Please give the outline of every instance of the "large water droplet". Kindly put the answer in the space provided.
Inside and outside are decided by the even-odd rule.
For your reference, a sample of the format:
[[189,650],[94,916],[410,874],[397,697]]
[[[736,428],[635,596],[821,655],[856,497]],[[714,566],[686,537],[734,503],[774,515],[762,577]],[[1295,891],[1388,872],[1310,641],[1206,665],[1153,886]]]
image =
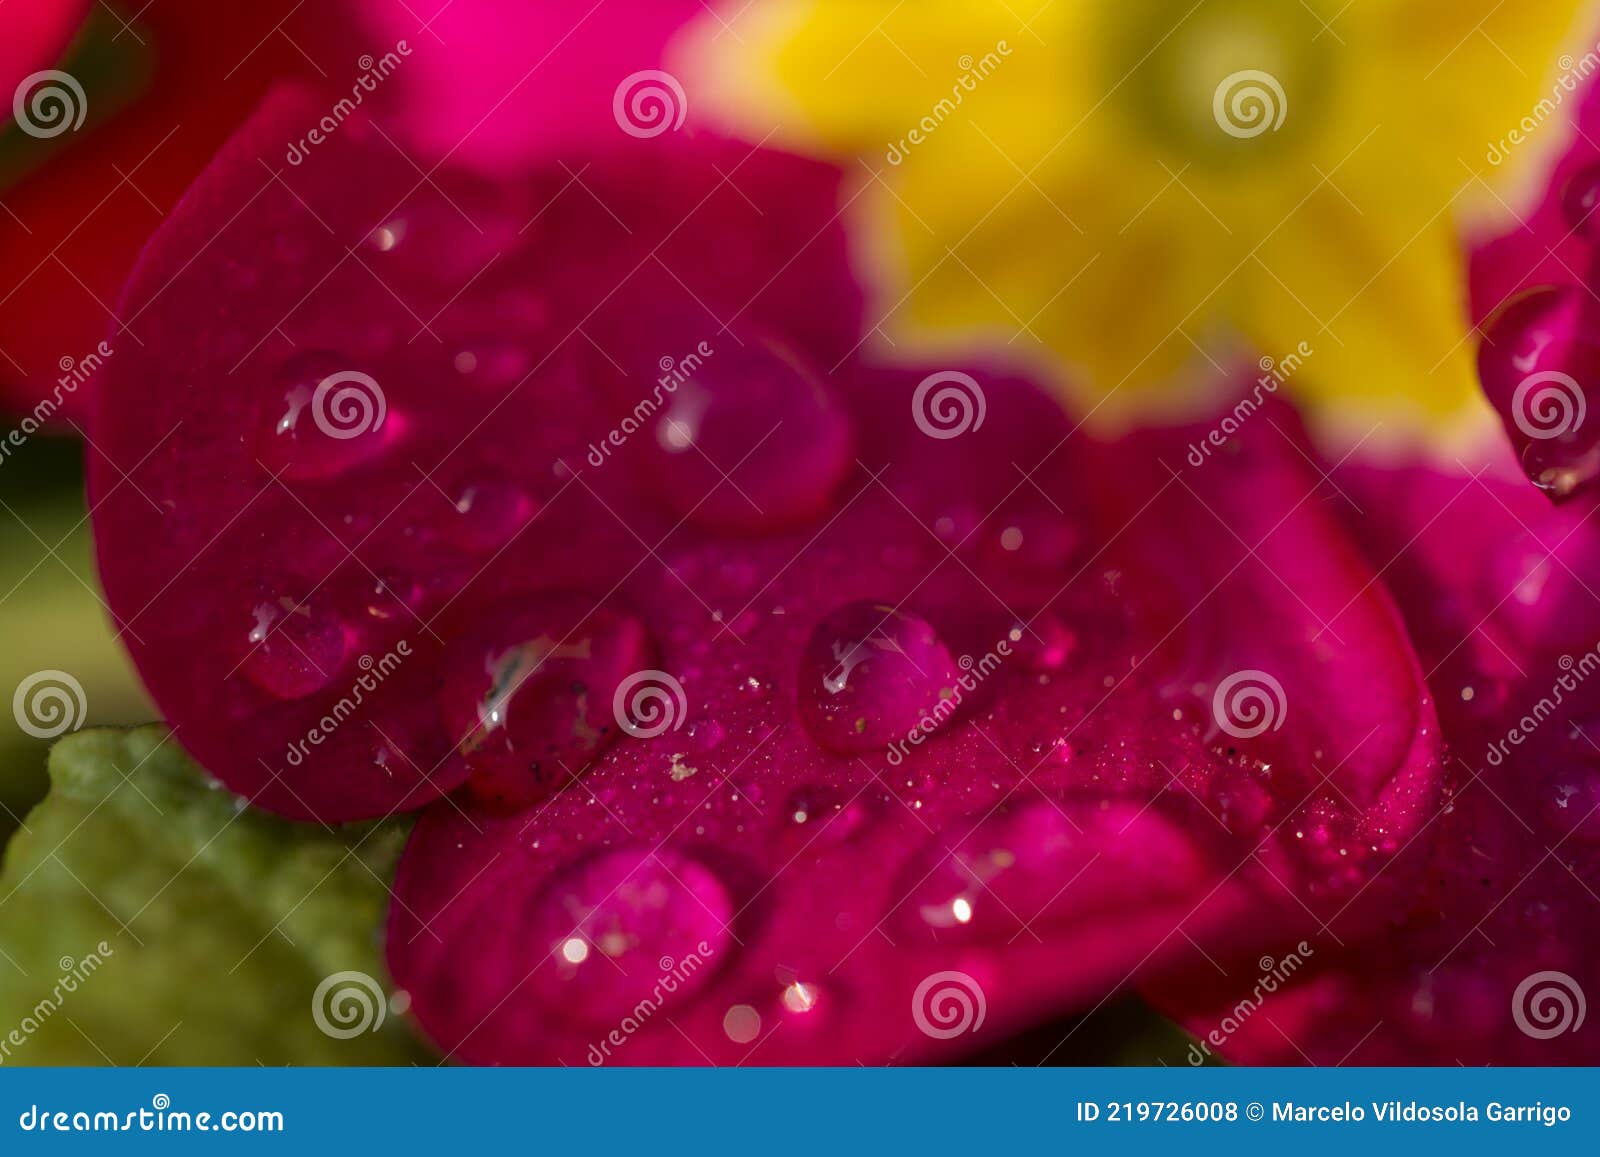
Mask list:
[[577,774],[619,733],[612,702],[618,685],[632,673],[651,667],[652,644],[644,625],[631,615],[607,608],[595,609],[589,596],[544,593],[491,608],[474,628],[448,643],[440,702],[441,719],[474,772],[468,786],[487,803],[523,807]]
[[665,497],[679,512],[699,523],[729,530],[756,531],[780,528],[824,514],[852,461],[853,427],[833,388],[777,345],[751,340],[741,348],[730,335],[717,344],[703,343],[691,358],[660,362],[654,390],[667,396],[651,435],[643,439]]
[[264,466],[292,480],[313,480],[333,477],[378,455],[398,437],[402,420],[389,412],[384,388],[369,374],[355,366],[351,358],[329,351],[313,351],[294,355],[276,372],[257,438],[257,451]]
[[285,699],[301,698],[325,687],[342,668],[348,644],[344,623],[326,607],[317,594],[301,600],[281,591],[280,585],[263,583],[256,589],[249,608],[241,669],[251,682],[270,694]]
[[1066,806],[1040,800],[983,819],[950,850],[950,838],[966,830],[971,821],[935,838],[905,866],[896,894],[907,897],[894,912],[895,923],[908,931],[976,939],[1007,939],[1029,928],[1041,928],[1079,921],[1112,910],[1156,906],[1182,896],[1189,882],[1200,877],[1195,853],[1181,831],[1152,810],[1126,803]]
[[642,999],[650,998],[659,1012],[682,1002],[706,984],[731,942],[732,903],[719,877],[704,863],[669,848],[632,847],[599,855],[557,872],[541,892],[531,920],[530,967],[539,964],[528,982],[552,1015],[615,1027]]
[[798,691],[800,712],[815,739],[836,751],[853,752],[883,747],[926,722],[927,733],[943,724],[953,708],[946,706],[959,674],[947,648],[929,622],[883,603],[863,601],[844,605],[825,618],[813,632],[801,660]]
[[1590,414],[1592,394],[1600,380],[1600,337],[1586,290],[1568,286],[1549,286],[1531,290],[1504,305],[1485,325],[1479,356],[1480,378],[1530,479],[1558,501],[1572,496],[1591,483],[1600,471],[1600,413]]

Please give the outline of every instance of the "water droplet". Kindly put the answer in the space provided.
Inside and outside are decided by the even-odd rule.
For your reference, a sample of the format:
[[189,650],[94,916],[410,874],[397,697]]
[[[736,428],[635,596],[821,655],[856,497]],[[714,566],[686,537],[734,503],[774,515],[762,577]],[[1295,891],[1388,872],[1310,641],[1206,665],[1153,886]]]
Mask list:
[[344,664],[348,643],[344,625],[315,594],[302,600],[279,592],[279,584],[260,584],[250,603],[241,669],[251,682],[270,694],[283,699],[299,699],[328,685]]
[[1592,415],[1588,393],[1600,379],[1600,338],[1586,291],[1570,286],[1548,286],[1530,290],[1508,302],[1485,323],[1478,366],[1485,391],[1499,413],[1528,478],[1558,501],[1573,496],[1600,475],[1600,416]]
[[1546,820],[1560,837],[1570,835],[1573,840],[1600,841],[1600,774],[1592,770],[1579,768],[1558,773],[1549,780],[1543,796],[1543,809]]
[[364,605],[367,615],[380,620],[402,619],[414,621],[417,611],[423,604],[426,592],[422,583],[409,573],[395,568],[381,568],[373,575],[365,575]]
[[872,817],[871,806],[860,793],[853,793],[825,784],[814,784],[797,788],[788,796],[780,813],[780,822],[785,830],[786,838],[803,846],[819,848],[847,839],[862,829]]
[[606,608],[594,609],[588,596],[544,593],[489,609],[476,627],[447,644],[440,700],[442,719],[474,773],[468,785],[480,799],[504,806],[525,806],[582,771],[619,731],[613,712],[613,695],[624,678],[652,665],[652,644],[644,625],[631,615]]
[[528,983],[553,1015],[614,1027],[645,997],[659,1001],[658,1011],[676,1006],[704,986],[731,941],[732,903],[721,881],[706,864],[669,848],[632,847],[606,853],[556,872],[542,891],[531,918],[530,950],[537,954],[528,966],[539,963]]
[[499,390],[516,384],[526,376],[532,364],[527,351],[518,344],[493,338],[481,338],[463,344],[452,359],[452,366],[463,379],[476,387]]
[[305,481],[331,478],[377,456],[398,437],[402,423],[398,416],[390,413],[382,386],[344,355],[329,351],[310,351],[292,356],[281,365],[272,380],[257,439],[256,451],[265,466],[290,480]]
[[1470,969],[1449,964],[1420,976],[1404,1010],[1413,1022],[1443,1040],[1464,1043],[1493,1038],[1504,1026],[1508,1003],[1507,990],[1494,978]]
[[1592,241],[1600,237],[1600,218],[1595,217],[1595,211],[1600,205],[1600,165],[1591,165],[1577,171],[1566,183],[1561,194],[1561,203],[1564,214],[1570,226],[1581,235]]
[[367,238],[368,246],[382,256],[380,264],[374,266],[387,278],[397,273],[426,278],[432,283],[461,284],[481,274],[490,263],[521,245],[520,224],[491,206],[471,203],[471,199],[457,196],[454,204],[442,198],[423,200],[429,194],[421,192],[404,210],[372,231]]
[[498,550],[506,544],[535,512],[536,506],[527,493],[513,483],[496,479],[485,479],[465,485],[457,490],[453,503],[453,511],[446,514],[445,532],[450,541],[466,550],[480,553]]
[[816,627],[805,649],[799,673],[799,708],[812,735],[827,747],[844,752],[864,751],[884,746],[927,720],[928,732],[943,723],[950,709],[941,705],[950,697],[958,676],[953,658],[929,622],[882,603],[863,601],[839,607]]
[[1077,634],[1054,612],[1044,611],[1028,622],[1016,622],[1007,637],[1013,652],[1028,669],[1037,672],[1053,671],[1062,668],[1076,651],[1078,644]]
[[783,991],[781,999],[784,1006],[791,1013],[802,1014],[810,1012],[816,1007],[821,995],[820,987],[813,983],[795,982],[788,985]]
[[831,386],[776,345],[753,340],[741,348],[729,337],[687,368],[681,360],[659,379],[673,389],[647,444],[664,497],[682,514],[703,525],[737,531],[763,531],[809,520],[825,513],[852,460],[853,433],[848,414]]
[[1040,498],[1036,501],[1014,502],[995,514],[980,530],[979,567],[987,575],[992,575],[1005,589],[1025,598],[1046,598],[1059,593],[1064,578],[1073,574],[1082,539],[1081,533],[1076,525]]
[[[903,869],[899,894],[907,897],[894,912],[894,920],[905,930],[976,939],[1010,938],[1026,926],[1039,928],[1074,922],[1112,910],[1151,906],[1177,898],[1199,869],[1187,838],[1152,809],[1121,803],[1100,807],[1039,801],[985,818],[950,851],[948,834],[934,837]],[[953,829],[964,832],[970,821]]]

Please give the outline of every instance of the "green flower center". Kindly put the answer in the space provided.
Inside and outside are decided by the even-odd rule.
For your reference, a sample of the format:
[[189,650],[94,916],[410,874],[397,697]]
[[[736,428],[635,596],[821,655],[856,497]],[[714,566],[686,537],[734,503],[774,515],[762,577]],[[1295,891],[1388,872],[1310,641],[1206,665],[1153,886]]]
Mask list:
[[1262,164],[1309,140],[1325,109],[1340,41],[1322,22],[1333,15],[1317,0],[1203,0],[1197,8],[1169,0],[1123,0],[1103,10],[1105,88],[1115,88],[1113,100],[1133,131],[1187,162],[1220,169]]

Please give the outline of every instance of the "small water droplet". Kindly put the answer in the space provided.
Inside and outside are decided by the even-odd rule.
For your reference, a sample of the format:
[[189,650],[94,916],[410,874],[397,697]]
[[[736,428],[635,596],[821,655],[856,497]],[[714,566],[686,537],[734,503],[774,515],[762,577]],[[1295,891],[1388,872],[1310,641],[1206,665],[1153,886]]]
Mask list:
[[534,514],[536,505],[526,492],[512,482],[496,479],[485,479],[461,486],[454,495],[453,512],[447,512],[444,524],[446,536],[455,544],[467,550],[480,553],[500,550]]
[[1078,649],[1078,636],[1060,616],[1049,610],[1035,616],[1030,622],[1014,624],[1008,636],[1012,651],[1028,669],[1038,673],[1061,669]]
[[929,719],[929,730],[943,723],[949,709],[940,706],[950,696],[959,674],[947,648],[929,622],[884,603],[863,601],[844,605],[825,618],[814,631],[802,656],[799,674],[799,708],[809,730],[819,742],[837,751],[853,752],[882,747]]
[[686,373],[680,367],[672,370],[673,390],[647,443],[663,495],[683,515],[701,524],[734,531],[764,531],[813,519],[826,511],[853,458],[853,433],[850,417],[831,386],[777,345],[753,339],[741,348],[730,339],[716,346]]
[[780,821],[785,829],[785,838],[804,846],[824,847],[847,839],[863,829],[872,816],[871,806],[860,793],[853,794],[827,784],[814,784],[797,788],[788,796],[780,813]]
[[1577,768],[1558,773],[1550,778],[1543,795],[1543,809],[1546,820],[1559,835],[1565,837],[1570,833],[1572,840],[1600,841],[1600,774],[1590,769]]
[[614,1026],[645,997],[660,1001],[661,1010],[680,1004],[704,986],[731,942],[732,903],[720,879],[707,864],[669,848],[632,847],[602,854],[558,871],[542,890],[531,917],[530,949],[538,954],[530,967],[548,953],[528,981],[552,1016]]
[[311,351],[290,356],[279,368],[271,382],[256,441],[256,451],[265,466],[284,477],[300,482],[334,477],[380,454],[399,437],[403,421],[389,410],[383,387],[345,355],[330,351]]
[[275,589],[275,585],[262,584],[250,603],[241,671],[259,688],[281,699],[298,699],[327,686],[343,667],[348,645],[344,624],[327,608],[317,594],[301,600]]
[[525,806],[582,771],[619,731],[613,712],[613,696],[623,679],[652,665],[653,646],[644,625],[629,614],[607,608],[594,609],[588,596],[545,593],[490,609],[475,628],[450,642],[446,650],[440,700],[442,719],[474,773],[468,785],[480,799],[504,806]]

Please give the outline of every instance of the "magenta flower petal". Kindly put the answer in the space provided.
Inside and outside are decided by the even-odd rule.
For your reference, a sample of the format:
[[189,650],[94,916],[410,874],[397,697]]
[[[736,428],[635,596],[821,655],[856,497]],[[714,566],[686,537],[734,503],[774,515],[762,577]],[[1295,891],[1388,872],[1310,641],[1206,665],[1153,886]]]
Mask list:
[[[600,136],[626,141],[613,115],[616,91],[632,74],[662,68],[664,46],[673,32],[706,9],[700,0],[651,0],[647,3],[597,4],[592,0],[431,0],[401,6],[384,0],[357,0],[352,6],[372,45],[406,42],[412,52],[378,93],[386,121],[400,125],[424,155],[511,176],[552,155],[585,155]],[[655,90],[666,95],[671,108],[645,109],[639,124],[644,131],[676,119],[678,107],[691,114],[690,97],[657,83]]]
[[[473,808],[433,807],[423,814],[400,867],[388,935],[390,965],[424,1030],[456,1060],[504,1063],[789,1063],[951,1059],[1050,1013],[1091,1007],[1139,972],[1160,974],[1194,952],[1176,929],[1204,939],[1217,961],[1247,959],[1324,921],[1352,936],[1381,916],[1405,877],[1383,869],[1438,805],[1437,724],[1397,616],[1272,412],[1227,458],[1175,479],[1158,461],[1181,462],[1187,432],[1085,451],[1047,398],[983,372],[986,424],[952,441],[929,440],[912,419],[917,374],[840,374],[865,455],[829,519],[803,531],[751,541],[677,534],[661,554],[669,575],[644,574],[631,599],[649,607],[661,644],[659,678],[682,689],[672,730],[617,742],[545,804],[508,818]],[[1007,457],[1039,466],[1022,485],[991,468]],[[1277,690],[1258,735],[1249,692]]]
[[1151,985],[1150,992],[1217,1053],[1241,1063],[1595,1064],[1600,1051],[1578,1017],[1579,1006],[1600,989],[1593,906],[1600,881],[1600,728],[1600,603],[1590,590],[1600,543],[1588,509],[1552,510],[1497,462],[1482,478],[1390,469],[1347,480],[1368,512],[1359,523],[1372,555],[1398,594],[1438,694],[1442,721],[1453,756],[1449,806],[1425,818],[1429,839],[1404,850],[1396,867],[1420,872],[1422,884],[1412,906],[1375,940],[1308,935],[1305,955],[1286,937],[1268,963],[1275,972],[1290,952],[1298,970],[1289,978],[1247,970],[1229,978]]
[[[285,141],[302,140],[324,111],[310,98],[283,91],[223,151],[146,250],[124,298],[146,338],[109,363],[89,467],[101,570],[114,616],[150,689],[184,745],[231,787],[280,814],[335,822],[415,807],[462,782],[474,761],[435,707],[448,644],[530,586],[607,592],[640,565],[640,541],[656,542],[682,515],[668,486],[637,487],[624,466],[581,477],[587,447],[624,425],[664,373],[660,361],[691,357],[703,342],[729,363],[744,355],[724,320],[806,348],[819,366],[831,366],[857,342],[860,297],[845,273],[845,242],[833,220],[837,176],[820,166],[726,144],[637,141],[626,167],[556,168],[522,184],[491,186],[445,172],[427,180],[374,129],[350,119],[295,167],[283,167]],[[783,465],[798,453],[836,474],[849,462],[825,418],[795,410],[787,439],[752,453],[738,477],[757,500],[796,474]],[[646,378],[618,378],[628,349],[648,349]],[[560,775],[549,761],[582,750],[555,740],[539,776]],[[671,319],[651,311],[670,299]]]
[[1387,916],[1407,878],[1392,862],[1438,807],[1438,726],[1407,637],[1373,568],[1349,542],[1287,412],[1270,408],[1201,468],[1185,468],[1192,429],[1086,446],[1049,395],[982,365],[887,371],[860,361],[861,307],[836,219],[839,174],[782,156],[691,137],[635,142],[624,162],[595,159],[494,186],[445,170],[426,180],[376,132],[351,119],[285,171],[274,162],[321,112],[291,92],[276,96],[197,185],[145,254],[121,309],[140,318],[147,345],[118,357],[99,396],[91,477],[102,569],[113,612],[178,738],[230,786],[278,812],[333,822],[426,804],[396,881],[388,958],[421,1026],[454,1057],[491,1062],[743,1059],[798,1061],[954,1057],[1050,1012],[1090,1007],[1138,974],[1161,974],[1203,941],[1219,963],[1252,958],[1287,932],[1322,926],[1354,938]]

